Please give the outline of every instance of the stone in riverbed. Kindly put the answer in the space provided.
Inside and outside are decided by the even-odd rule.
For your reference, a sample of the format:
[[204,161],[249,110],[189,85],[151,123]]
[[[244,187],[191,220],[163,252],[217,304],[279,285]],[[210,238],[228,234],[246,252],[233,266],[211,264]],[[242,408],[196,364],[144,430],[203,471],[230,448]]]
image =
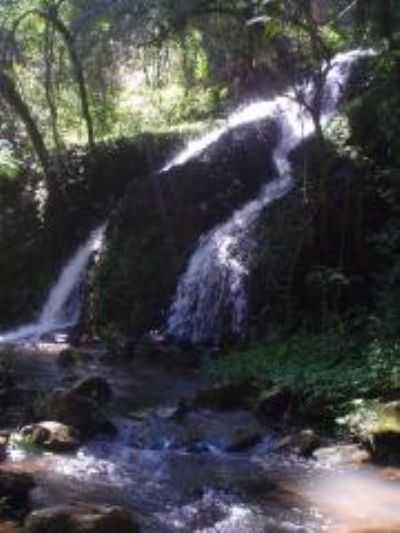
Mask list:
[[274,451],[290,451],[305,457],[309,457],[321,444],[321,439],[312,429],[307,429],[290,435],[285,436],[279,440],[274,446]]
[[121,507],[101,506],[79,505],[75,506],[71,505],[62,505],[35,511],[30,514],[25,523],[24,528],[24,533],[139,533],[140,529],[139,526],[130,513]]
[[47,421],[23,427],[15,437],[16,442],[31,444],[37,446],[56,452],[64,452],[76,449],[80,444],[80,439],[79,432],[75,429],[59,422],[50,421]]
[[60,389],[53,392],[47,400],[44,412],[46,418],[60,422],[66,425],[71,426],[79,431],[83,437],[91,436],[97,433],[115,433],[115,427],[104,415],[93,401],[79,394],[73,390],[66,390]]

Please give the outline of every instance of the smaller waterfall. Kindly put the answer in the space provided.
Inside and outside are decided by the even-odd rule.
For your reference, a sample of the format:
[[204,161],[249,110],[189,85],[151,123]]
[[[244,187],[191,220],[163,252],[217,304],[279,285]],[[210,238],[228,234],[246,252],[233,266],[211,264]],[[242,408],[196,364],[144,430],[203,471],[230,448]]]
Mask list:
[[[315,124],[308,110],[313,105],[317,89],[311,80],[271,100],[255,102],[229,117],[226,128],[221,128],[191,143],[166,166],[163,171],[182,164],[199,154],[221,137],[223,133],[238,126],[268,118],[275,120],[280,127],[280,139],[273,155],[277,173],[276,180],[263,187],[258,197],[233,213],[230,219],[199,239],[198,245],[190,260],[186,271],[180,279],[174,301],[169,311],[166,331],[173,337],[194,343],[209,342],[218,342],[224,333],[242,334],[246,330],[247,313],[247,286],[255,244],[252,234],[254,223],[263,209],[289,191],[293,183],[293,178],[289,155],[300,142],[315,132]],[[353,64],[360,57],[373,55],[373,50],[356,50],[338,54],[326,68],[326,77],[322,95],[320,124],[324,126],[336,111]]]
[[77,324],[81,311],[81,284],[92,254],[100,249],[102,244],[106,225],[104,224],[93,231],[87,241],[81,245],[63,269],[57,281],[50,292],[37,321],[0,335],[0,343],[36,342],[44,335],[56,331],[63,331]]

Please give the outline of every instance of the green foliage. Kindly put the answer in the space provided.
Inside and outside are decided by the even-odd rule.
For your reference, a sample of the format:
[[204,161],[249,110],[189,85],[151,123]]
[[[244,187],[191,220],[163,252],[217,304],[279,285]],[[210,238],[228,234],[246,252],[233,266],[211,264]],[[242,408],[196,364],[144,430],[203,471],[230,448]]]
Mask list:
[[391,391],[400,389],[400,342],[377,341],[361,346],[347,337],[331,332],[315,336],[298,335],[286,340],[279,340],[263,346],[257,346],[245,352],[231,354],[207,363],[206,368],[209,376],[214,380],[239,381],[246,379],[254,379],[270,385],[286,386],[304,399],[306,404],[320,401],[330,403],[337,412],[349,409],[352,401],[360,397],[373,397],[387,394]]
[[327,47],[333,52],[339,51],[345,47],[348,42],[348,36],[342,31],[338,31],[338,29],[332,26],[327,25],[322,27],[320,34],[322,40],[326,47]]
[[19,171],[19,163],[15,157],[9,144],[0,140],[0,179],[5,178],[15,178]]

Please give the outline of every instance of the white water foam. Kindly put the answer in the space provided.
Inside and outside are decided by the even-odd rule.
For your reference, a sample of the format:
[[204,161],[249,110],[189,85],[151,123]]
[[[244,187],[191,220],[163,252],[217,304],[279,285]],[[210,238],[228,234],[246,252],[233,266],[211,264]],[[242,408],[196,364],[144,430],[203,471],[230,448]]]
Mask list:
[[[215,142],[226,132],[241,125],[269,118],[275,120],[280,128],[280,139],[273,155],[278,174],[276,180],[263,187],[258,197],[233,213],[230,219],[200,238],[198,245],[190,260],[186,271],[180,279],[174,301],[170,308],[167,323],[167,333],[173,337],[194,343],[217,342],[225,332],[240,335],[245,331],[248,312],[247,285],[255,244],[251,234],[254,222],[264,208],[287,193],[292,188],[293,178],[289,155],[300,142],[315,132],[316,126],[309,111],[316,96],[316,85],[310,81],[271,100],[253,103],[234,114],[228,120],[226,126],[190,143],[186,148],[164,167],[163,172],[180,165],[197,156]],[[320,124],[323,128],[335,112],[354,63],[358,58],[374,54],[372,50],[357,50],[339,54],[328,64],[323,67],[327,71],[322,95]]]
[[52,332],[65,330],[77,324],[81,311],[81,300],[80,287],[92,254],[101,248],[106,225],[104,224],[93,231],[87,241],[81,245],[63,269],[57,281],[50,292],[37,321],[4,333],[0,333],[0,344],[9,343],[38,342],[42,336]]

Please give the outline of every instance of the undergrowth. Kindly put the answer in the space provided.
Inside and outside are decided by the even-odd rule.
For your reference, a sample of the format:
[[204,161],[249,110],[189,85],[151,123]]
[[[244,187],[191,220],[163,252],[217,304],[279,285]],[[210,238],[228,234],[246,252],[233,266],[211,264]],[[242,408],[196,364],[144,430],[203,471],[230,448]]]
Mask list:
[[266,386],[278,386],[287,387],[304,399],[305,404],[321,401],[330,404],[337,413],[343,413],[357,397],[367,398],[388,397],[396,391],[400,391],[400,341],[375,341],[361,346],[347,337],[334,333],[316,335],[297,335],[287,340],[275,341],[265,345],[255,346],[243,352],[234,353],[206,362],[206,371],[210,379],[221,382],[240,381],[250,379],[255,380]]

